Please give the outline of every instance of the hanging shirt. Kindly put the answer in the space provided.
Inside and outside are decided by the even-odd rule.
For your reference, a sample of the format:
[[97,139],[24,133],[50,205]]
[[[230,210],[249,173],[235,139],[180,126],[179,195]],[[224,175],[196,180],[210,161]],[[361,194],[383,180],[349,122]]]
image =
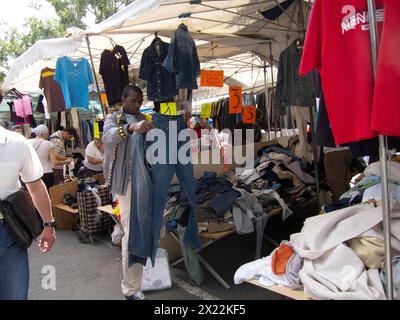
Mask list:
[[66,107],[63,93],[60,84],[54,80],[55,70],[50,68],[44,68],[41,72],[40,83],[39,81],[39,86],[43,91],[44,95],[46,99],[49,112],[57,112],[66,111]]
[[[336,1],[316,0],[311,13],[300,69],[300,74],[304,75],[316,68],[320,71],[323,89],[328,113],[336,144],[341,144],[371,138],[377,135],[377,131],[371,129],[371,114],[373,94],[373,78],[367,1],[361,0],[340,0]],[[378,27],[381,27],[384,16],[383,4],[384,0],[376,0]]]
[[14,104],[15,112],[18,117],[26,117],[32,115],[32,107],[29,96],[25,95],[22,98],[14,100]]
[[57,60],[56,72],[54,78],[61,86],[64,96],[67,109],[74,107],[78,107],[88,109],[89,103],[89,85],[94,83],[92,72],[88,60],[84,58],[77,60],[67,57],[62,57]]
[[108,104],[111,106],[121,102],[122,93],[124,88],[129,84],[129,78],[128,67],[130,63],[129,59],[125,50],[122,46],[116,46],[111,50],[104,50],[101,56],[99,73],[102,75],[103,80],[107,97]]
[[304,77],[300,77],[299,70],[303,49],[297,46],[297,41],[295,41],[280,54],[278,72],[276,92],[275,103],[275,107],[279,115],[286,115],[286,107],[297,106],[311,106],[315,105],[314,94],[312,84],[312,75],[308,75]]
[[400,136],[400,107],[399,109],[400,93],[399,87],[400,81],[400,60],[399,56],[400,50],[400,39],[399,35],[400,29],[400,1],[396,0],[385,0],[384,22],[380,44],[377,68],[377,79],[376,77],[371,124],[371,129],[378,131],[383,135],[394,136]]
[[168,71],[162,64],[168,53],[169,45],[158,38],[155,38],[149,47],[145,49],[142,56],[139,74],[139,78],[147,81],[147,96],[148,100],[158,102],[164,102],[179,94],[176,85],[175,74]]
[[188,30],[187,26],[182,22],[172,36],[167,56],[162,64],[170,73],[176,73],[176,89],[198,89],[197,78],[200,74],[200,65],[196,45]]

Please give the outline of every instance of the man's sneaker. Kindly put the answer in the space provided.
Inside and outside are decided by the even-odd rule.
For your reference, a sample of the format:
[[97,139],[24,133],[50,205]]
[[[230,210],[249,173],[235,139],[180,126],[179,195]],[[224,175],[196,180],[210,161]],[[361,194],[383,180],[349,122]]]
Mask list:
[[130,296],[125,296],[124,300],[147,300],[146,296],[144,295],[142,291],[140,291]]

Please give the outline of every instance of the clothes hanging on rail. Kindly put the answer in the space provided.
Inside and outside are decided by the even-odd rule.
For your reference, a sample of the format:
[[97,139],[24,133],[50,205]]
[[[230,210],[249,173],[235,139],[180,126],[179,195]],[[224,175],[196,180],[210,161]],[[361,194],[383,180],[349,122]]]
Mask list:
[[[379,133],[371,127],[372,102],[374,93],[369,23],[367,2],[362,0],[350,0],[345,3],[334,1],[325,1],[317,0],[313,7],[307,32],[300,72],[303,76],[315,68],[320,71],[326,105],[336,144],[340,144],[357,141],[374,137]],[[382,6],[395,1],[376,0],[378,30],[382,27],[385,11]],[[385,118],[399,118],[392,114],[388,117],[388,108],[380,105],[379,117]],[[386,54],[383,46],[380,54]],[[391,21],[398,19],[398,13],[396,18]],[[398,63],[398,58],[394,64]]]
[[312,84],[312,76],[308,75],[304,77],[300,77],[299,72],[300,63],[303,52],[301,48],[297,46],[297,41],[293,41],[291,45],[280,54],[279,61],[277,84],[275,102],[275,107],[279,115],[286,115],[286,107],[297,106],[304,106],[306,107],[315,105],[314,94]]
[[[319,72],[314,79],[314,87],[316,95],[319,99],[318,105],[315,134],[315,144],[326,147],[334,147],[336,146],[327,109],[325,100],[320,81]],[[344,144],[339,146],[345,146],[349,148],[354,158],[366,156],[372,156],[376,157],[379,156],[379,143],[378,138],[372,138]],[[388,148],[393,149],[400,150],[400,137],[390,136],[387,137],[388,143]]]
[[50,114],[48,110],[48,106],[46,98],[42,95],[40,95],[38,99],[37,105],[36,108],[36,112],[41,113],[45,115],[45,119],[48,120],[50,119]]
[[121,102],[122,93],[124,88],[129,84],[129,79],[128,66],[131,65],[125,49],[121,46],[117,45],[111,50],[104,50],[101,55],[99,73],[102,76],[104,84],[107,97],[108,104],[111,106]]
[[22,117],[18,117],[16,113],[15,114],[14,102],[11,101],[6,103],[9,105],[10,113],[10,121],[15,125],[28,123],[28,121]]
[[400,78],[400,63],[399,59],[400,45],[399,37],[400,23],[400,1],[390,1],[386,0],[384,3],[384,22],[380,44],[377,69],[377,76],[375,84],[374,96],[371,120],[371,129],[388,136],[400,136],[400,127],[399,118],[400,116],[398,104],[400,100],[400,92],[399,88]]
[[162,64],[170,73],[174,73],[176,76],[176,88],[181,89],[198,89],[197,78],[200,74],[200,63],[195,42],[191,36],[186,25],[182,23],[178,26],[177,30],[173,33],[167,56]]
[[162,64],[168,54],[169,44],[163,42],[160,38],[156,37],[148,48],[145,49],[142,56],[139,74],[139,78],[147,81],[147,99],[151,101],[160,102],[164,102],[179,94],[176,85],[175,74],[168,71]]
[[73,107],[88,109],[89,103],[89,85],[93,84],[94,81],[92,72],[88,60],[84,58],[78,59],[76,60],[65,56],[58,59],[57,62],[56,71],[54,79],[60,84],[63,92],[67,109],[71,109]]
[[[267,130],[268,128],[268,121],[271,125],[271,130],[273,126],[277,129],[278,125],[275,120],[277,115],[280,116],[275,111],[274,105],[276,88],[275,87],[273,88],[268,88],[267,93],[264,92],[257,95],[256,99],[257,107],[262,113],[262,115],[260,121],[260,125],[262,129]],[[267,98],[264,97],[267,95]],[[268,119],[268,115],[269,115],[269,119]]]
[[60,84],[54,80],[55,70],[50,68],[46,68],[42,69],[39,84],[39,88],[42,89],[47,102],[49,112],[56,112],[65,111],[66,109],[65,101],[63,93]]
[[27,117],[31,115],[32,115],[32,107],[29,96],[27,95],[23,95],[22,98],[13,100],[14,104],[15,111],[18,117]]

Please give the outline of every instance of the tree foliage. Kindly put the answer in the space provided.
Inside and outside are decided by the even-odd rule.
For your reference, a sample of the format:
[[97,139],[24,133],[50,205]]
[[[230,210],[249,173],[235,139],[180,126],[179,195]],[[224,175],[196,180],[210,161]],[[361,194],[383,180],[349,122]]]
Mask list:
[[61,24],[65,28],[74,27],[78,27],[83,29],[87,27],[83,21],[83,18],[89,13],[95,15],[96,23],[100,23],[115,13],[120,9],[130,3],[134,2],[134,0],[46,0],[52,4],[61,20]]
[[[41,20],[35,17],[28,18],[25,22],[23,32],[19,31],[14,27],[8,29],[3,35],[0,40],[0,83],[2,83],[8,70],[10,61],[16,58],[32,46],[37,40],[63,36],[66,29],[70,27],[77,27],[83,29],[87,27],[83,20],[90,13],[94,15],[97,23],[99,23],[106,19],[128,4],[136,0],[47,0],[55,9],[59,19]],[[40,10],[41,6],[32,0],[30,7]]]
[[64,30],[58,21],[54,19],[43,21],[35,17],[29,17],[24,24],[24,32],[18,31],[15,27],[11,27],[3,36],[3,39],[0,39],[0,82],[3,82],[7,70],[8,70],[10,61],[11,61],[19,56],[27,50],[40,39],[45,39],[63,36]]

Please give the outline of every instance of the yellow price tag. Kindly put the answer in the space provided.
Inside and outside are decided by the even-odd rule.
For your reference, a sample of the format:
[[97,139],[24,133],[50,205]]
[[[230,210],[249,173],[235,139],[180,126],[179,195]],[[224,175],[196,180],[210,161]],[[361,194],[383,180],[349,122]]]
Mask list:
[[171,102],[169,103],[161,103],[160,106],[160,113],[166,115],[178,115],[177,112],[177,106],[175,102]]
[[212,104],[210,103],[205,103],[207,104],[203,104],[201,110],[201,117],[210,118],[212,109]]
[[150,114],[146,114],[145,117],[146,121],[151,122],[152,120],[152,116]]
[[45,72],[40,75],[43,77],[48,77],[56,75],[55,74],[55,72],[51,71],[47,71],[49,72]]
[[99,124],[98,122],[94,122],[94,138],[96,139],[100,139],[100,131]]

